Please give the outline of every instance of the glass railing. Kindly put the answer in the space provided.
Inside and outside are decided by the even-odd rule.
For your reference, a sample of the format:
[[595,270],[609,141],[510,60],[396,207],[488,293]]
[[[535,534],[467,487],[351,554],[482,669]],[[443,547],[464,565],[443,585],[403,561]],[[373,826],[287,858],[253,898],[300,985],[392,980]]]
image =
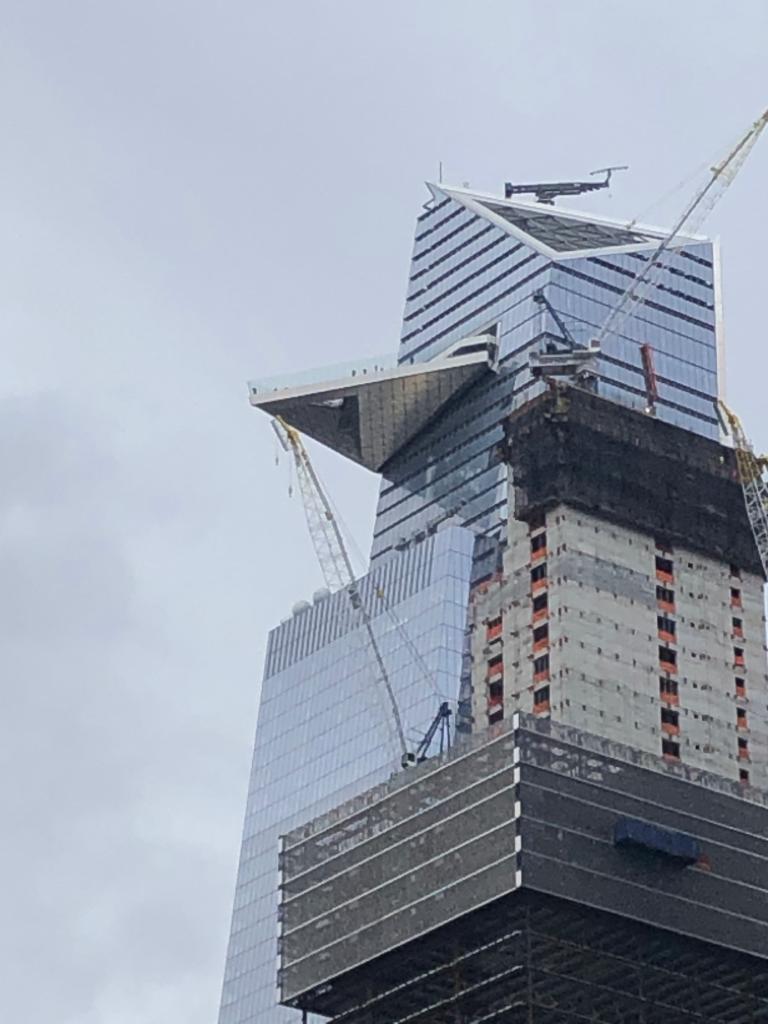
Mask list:
[[253,395],[257,395],[319,384],[345,383],[352,379],[375,375],[379,373],[392,371],[399,367],[395,353],[364,358],[343,363],[320,367],[296,373],[285,374],[268,378],[253,379],[248,381],[249,392]]

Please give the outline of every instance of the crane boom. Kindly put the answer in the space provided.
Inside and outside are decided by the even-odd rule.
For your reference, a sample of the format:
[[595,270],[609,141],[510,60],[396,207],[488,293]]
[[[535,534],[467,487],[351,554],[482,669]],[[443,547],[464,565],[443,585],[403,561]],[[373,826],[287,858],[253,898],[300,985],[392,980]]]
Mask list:
[[756,455],[738,416],[721,400],[720,404],[723,411],[734,442],[739,476],[745,500],[746,509],[763,568],[764,575],[768,578],[768,484],[763,475],[764,471],[768,466],[768,458]]
[[302,441],[299,432],[277,416],[271,423],[283,448],[293,457],[311,539],[327,586],[332,590],[346,589],[352,606],[360,616],[374,660],[379,678],[385,692],[401,755],[401,762],[404,767],[414,761],[406,742],[400,711],[373,627],[371,617],[363,601],[348,552],[336,518]]
[[681,232],[695,233],[734,179],[768,122],[768,109],[751,126],[721,162],[712,168],[709,180],[687,205],[668,235],[664,237],[650,255],[641,272],[637,275],[609,314],[596,339],[598,345],[610,334],[618,334],[626,319],[634,314],[637,308],[646,301],[663,269],[659,260],[673,245]]

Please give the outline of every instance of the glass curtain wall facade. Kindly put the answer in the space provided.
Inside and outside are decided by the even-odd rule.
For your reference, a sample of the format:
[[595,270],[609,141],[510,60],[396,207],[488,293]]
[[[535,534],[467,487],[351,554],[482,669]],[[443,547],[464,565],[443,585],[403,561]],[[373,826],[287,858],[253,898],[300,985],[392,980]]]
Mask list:
[[[344,590],[300,609],[270,634],[258,720],[224,982],[219,1024],[297,1024],[298,1012],[277,1007],[278,875],[278,836],[389,777],[399,766],[400,755],[387,708],[373,682],[375,671],[365,631]],[[441,699],[454,699],[460,673],[474,538],[469,530],[453,527],[413,544],[364,578],[360,587],[398,702],[408,740],[416,745],[433,719]]]
[[[502,417],[543,388],[528,367],[529,356],[562,333],[549,312],[533,298],[540,290],[559,314],[576,342],[587,346],[664,235],[533,205],[509,202],[432,185],[433,201],[417,222],[399,353],[400,363],[430,360],[464,337],[492,332],[498,341],[498,373],[472,386],[384,467],[372,551],[373,560],[385,556],[401,540],[435,519],[457,519],[490,541],[479,548],[478,576],[488,572],[495,538],[507,517],[505,469],[497,459]],[[695,240],[665,254],[649,301],[603,342],[597,366],[599,394],[634,407],[645,407],[646,397],[640,346],[647,343],[653,347],[659,391],[658,417],[709,437],[718,437],[718,423],[713,405],[718,393],[718,355],[716,321],[715,251],[711,242]]]

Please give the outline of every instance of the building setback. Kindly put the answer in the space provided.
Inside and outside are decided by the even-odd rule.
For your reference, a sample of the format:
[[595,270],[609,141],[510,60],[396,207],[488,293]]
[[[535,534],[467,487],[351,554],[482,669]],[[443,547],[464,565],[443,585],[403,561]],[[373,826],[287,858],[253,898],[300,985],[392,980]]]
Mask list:
[[281,999],[290,1006],[319,1013],[336,1024],[568,1024],[585,1021],[607,1024],[750,1024],[768,1017],[768,810],[764,793],[745,796],[740,785],[559,724],[518,713],[451,751],[287,834],[282,841]]

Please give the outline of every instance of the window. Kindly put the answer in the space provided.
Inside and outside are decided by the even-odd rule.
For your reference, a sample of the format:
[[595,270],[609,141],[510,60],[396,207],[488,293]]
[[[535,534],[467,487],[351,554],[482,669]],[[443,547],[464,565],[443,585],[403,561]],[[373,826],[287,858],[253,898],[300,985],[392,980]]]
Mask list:
[[737,728],[742,729],[746,729],[748,726],[747,717],[747,713],[745,709],[741,708],[737,708]]
[[488,677],[489,677],[503,673],[503,659],[501,655],[496,655],[488,660],[487,673]]
[[739,781],[743,784],[749,784],[749,771],[745,769],[741,768],[739,771]]
[[677,680],[664,676],[659,676],[659,683],[660,695],[666,699],[672,698],[678,696],[678,684]]
[[549,627],[546,623],[540,626],[539,626],[533,630],[533,634],[534,648],[540,645],[548,643],[549,632],[548,634]]
[[550,711],[550,686],[544,686],[534,692],[534,712]]
[[659,615],[657,618],[657,626],[660,633],[663,633],[671,637],[674,637],[676,633],[676,625],[675,621],[667,616]]
[[495,707],[493,711],[489,711],[488,716],[489,724],[495,724],[503,719],[503,707]]
[[740,737],[738,739],[738,755],[739,759],[749,759],[749,753],[748,742],[746,738]]
[[673,563],[670,559],[660,556],[656,556],[655,561],[657,576],[662,580],[672,581],[674,569]]
[[542,532],[531,538],[531,551],[534,553],[542,550],[546,548],[546,532]]
[[657,601],[662,605],[667,606],[667,610],[672,610],[670,606],[674,606],[675,596],[674,591],[666,587],[657,584],[656,593]]
[[679,712],[670,708],[664,707],[661,710],[661,720],[662,724],[673,728],[677,730],[679,727]]
[[735,680],[735,684],[736,696],[742,698],[746,697],[746,691],[745,682],[744,678],[736,677]]
[[660,645],[658,649],[659,653],[659,659],[662,664],[668,665],[676,667],[677,661],[677,654],[675,650]]
[[734,647],[733,651],[734,661],[734,665],[742,667],[745,665],[744,649],[740,647]]
[[734,636],[743,638],[744,634],[743,629],[743,619],[736,617],[732,617],[732,632]]
[[489,641],[496,639],[502,635],[502,617],[498,616],[487,623],[486,639]]
[[532,568],[530,574],[532,583],[534,583],[547,578],[547,567],[545,562]]
[[742,608],[742,592],[740,588],[732,587],[730,589],[730,594],[731,606],[733,607]]
[[534,596],[532,605],[533,615],[534,622],[544,618],[546,618],[548,613],[548,596],[546,592]]
[[667,758],[679,760],[680,752],[680,746],[678,742],[665,738],[662,741],[662,753]]
[[501,701],[503,697],[503,683],[500,681],[494,681],[488,685],[488,693],[489,703],[497,703]]
[[534,680],[537,680],[549,677],[549,654],[544,654],[534,660],[533,664],[534,676]]

